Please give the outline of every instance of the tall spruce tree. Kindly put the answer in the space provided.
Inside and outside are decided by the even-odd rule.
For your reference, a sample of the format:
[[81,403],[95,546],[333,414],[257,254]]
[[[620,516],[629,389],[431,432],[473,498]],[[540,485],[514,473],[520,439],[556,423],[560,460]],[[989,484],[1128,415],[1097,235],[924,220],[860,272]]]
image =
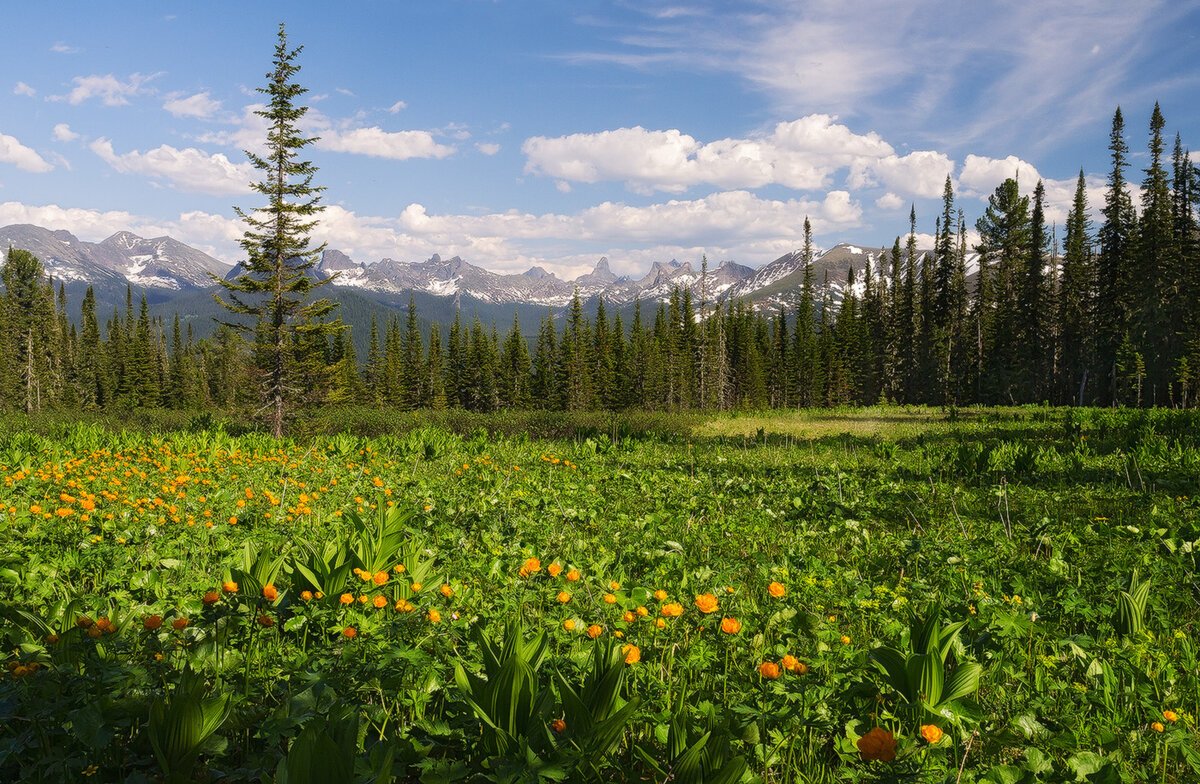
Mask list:
[[[231,312],[255,318],[256,353],[261,362],[262,388],[273,436],[282,438],[288,401],[297,391],[293,383],[294,368],[290,351],[296,336],[333,333],[336,327],[321,321],[335,306],[326,299],[309,300],[310,292],[333,278],[315,279],[311,272],[325,246],[313,247],[310,237],[320,210],[321,187],[313,185],[316,166],[298,158],[301,151],[318,139],[302,134],[299,123],[308,111],[296,101],[308,90],[293,81],[300,68],[295,62],[303,47],[289,48],[284,25],[280,23],[272,67],[265,87],[256,88],[269,99],[265,107],[254,112],[268,124],[265,155],[245,151],[249,160],[264,178],[251,186],[267,203],[251,211],[234,208],[247,227],[240,244],[246,254],[241,273],[231,280],[216,278],[228,299],[215,295],[218,302]],[[240,329],[247,329],[241,321],[233,323]]]

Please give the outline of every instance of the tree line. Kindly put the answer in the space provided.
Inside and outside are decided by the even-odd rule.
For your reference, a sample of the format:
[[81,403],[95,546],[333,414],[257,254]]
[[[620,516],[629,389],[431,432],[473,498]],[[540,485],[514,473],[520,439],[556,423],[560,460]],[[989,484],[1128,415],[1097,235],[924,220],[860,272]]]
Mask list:
[[[421,330],[412,299],[404,317],[372,324],[367,357],[357,357],[345,325],[326,316],[317,327],[284,330],[263,317],[245,331],[226,324],[206,340],[152,316],[143,295],[136,309],[132,290],[102,327],[90,288],[81,304],[78,326],[69,319],[65,290],[45,279],[40,262],[26,251],[11,248],[0,278],[0,408],[30,412],[58,407],[91,410],[134,407],[229,408],[261,403],[264,384],[302,405],[356,403],[409,409],[455,407],[484,412],[505,408],[678,410],[825,406],[886,401],[940,405],[1038,403],[1194,407],[1200,375],[1200,173],[1177,134],[1168,157],[1162,112],[1156,104],[1150,123],[1148,161],[1135,196],[1121,110],[1114,115],[1109,147],[1111,162],[1099,229],[1093,229],[1081,170],[1060,250],[1045,217],[1045,188],[1040,181],[1026,197],[1013,177],[998,185],[975,224],[979,241],[969,248],[965,217],[947,177],[932,250],[918,250],[914,209],[907,233],[836,287],[814,281],[812,232],[806,219],[802,256],[805,274],[795,306],[762,313],[740,301],[709,302],[704,272],[698,293],[677,288],[666,302],[635,304],[628,322],[603,299],[588,309],[577,294],[559,320],[548,311],[536,335],[523,336],[516,318],[504,334],[476,318]],[[304,269],[291,265],[288,273],[301,289]]]

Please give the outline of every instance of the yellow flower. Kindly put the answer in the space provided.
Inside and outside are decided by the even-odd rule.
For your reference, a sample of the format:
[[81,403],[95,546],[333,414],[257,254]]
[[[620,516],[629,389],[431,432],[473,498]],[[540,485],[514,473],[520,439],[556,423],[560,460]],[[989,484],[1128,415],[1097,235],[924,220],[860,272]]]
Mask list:
[[354,601],[354,597],[349,593],[344,593],[339,596],[339,601],[341,605],[351,605]]
[[388,602],[387,598],[381,595],[377,595],[373,600],[373,606],[378,609],[382,609],[383,607],[387,606]]
[[695,606],[702,612],[706,614],[716,612],[718,608],[718,602],[716,598],[713,594],[702,594],[695,597]]
[[439,590],[442,595],[446,598],[451,598],[454,594],[452,587],[448,584],[443,584]]
[[941,740],[944,734],[939,726],[932,724],[928,724],[920,726],[920,735],[930,744],[936,744]]
[[406,600],[402,599],[396,602],[395,609],[400,612],[412,612],[415,608],[415,606]]
[[1163,710],[1163,716],[1167,721],[1172,723],[1177,722],[1178,716],[1176,712],[1172,710]]
[[664,629],[667,625],[665,620],[663,618],[659,618],[655,620],[655,625],[657,629]]
[[1164,732],[1165,728],[1161,722],[1155,721],[1150,726],[1152,730],[1158,733]]
[[430,609],[427,614],[427,618],[430,622],[435,624],[441,622],[441,616],[438,610],[434,609]]
[[626,623],[633,623],[636,619],[636,615],[631,611],[625,611],[622,616],[622,620]]
[[732,635],[740,632],[742,625],[740,621],[735,618],[727,617],[722,619],[720,627],[722,632]]
[[376,586],[384,586],[388,581],[389,577],[386,571],[379,571],[372,576],[372,580]]
[[547,570],[549,575],[552,577],[557,578],[564,568],[558,563],[556,562],[550,565]]
[[151,631],[159,629],[162,624],[162,616],[155,614],[146,617],[143,622],[144,628]]
[[566,591],[560,591],[556,597],[558,602],[564,604],[569,603],[572,597],[571,594]]
[[181,631],[189,625],[189,619],[183,616],[179,616],[172,620],[172,628],[177,631]]
[[595,639],[602,634],[602,629],[599,625],[593,624],[589,625],[586,631],[588,638]]
[[656,590],[653,596],[657,601],[662,602],[668,598],[668,594],[664,589]]
[[422,583],[416,582],[411,584],[411,590],[415,593],[420,591],[423,587]]
[[606,593],[603,597],[603,601],[608,604],[614,604],[616,601],[616,596],[610,593]]
[[343,629],[342,634],[346,639],[354,639],[357,635],[357,629],[352,626],[348,626]]
[[300,597],[303,601],[307,602],[313,600],[313,594],[310,590],[306,590],[301,592]]
[[238,592],[238,584],[232,580],[228,580],[222,583],[222,589],[225,593],[232,594]]
[[851,638],[847,635],[841,635],[840,642],[844,645],[849,645],[851,642]]
[[771,582],[768,587],[768,591],[769,595],[775,598],[782,598],[786,593],[786,589],[780,582]]
[[576,629],[576,621],[573,619],[568,619],[563,622],[563,627],[565,631],[572,632]]
[[673,602],[662,605],[660,609],[661,614],[665,617],[678,617],[682,615],[684,611],[683,605]]
[[566,575],[566,579],[570,582],[575,582],[581,580],[581,575],[579,571],[575,569],[569,570]]
[[616,580],[610,581],[609,586],[610,590],[615,591],[620,589],[620,585]]
[[636,645],[628,644],[622,647],[622,652],[624,656],[624,663],[631,665],[640,661],[640,650]]
[[859,739],[856,744],[864,761],[878,761],[889,762],[895,759],[896,753],[896,742],[892,733],[879,727],[875,727]]

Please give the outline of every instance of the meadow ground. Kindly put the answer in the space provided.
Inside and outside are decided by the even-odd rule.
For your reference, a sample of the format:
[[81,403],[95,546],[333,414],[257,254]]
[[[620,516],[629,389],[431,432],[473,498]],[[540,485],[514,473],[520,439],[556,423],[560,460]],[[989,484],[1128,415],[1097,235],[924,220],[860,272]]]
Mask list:
[[1189,412],[1022,409],[944,411],[886,408],[733,416],[404,414],[373,411],[322,412],[295,427],[309,436],[278,442],[210,418],[113,422],[47,419],[0,421],[2,650],[8,676],[0,682],[0,779],[130,781],[540,781],[1194,781],[1200,776],[1197,549],[1200,545],[1200,416]]

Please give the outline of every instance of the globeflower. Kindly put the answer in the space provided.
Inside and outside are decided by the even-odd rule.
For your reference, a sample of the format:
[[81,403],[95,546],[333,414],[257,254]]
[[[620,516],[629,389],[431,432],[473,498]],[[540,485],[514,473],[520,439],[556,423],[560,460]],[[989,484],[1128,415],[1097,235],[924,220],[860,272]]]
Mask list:
[[661,614],[665,617],[678,617],[682,615],[684,610],[683,606],[678,603],[668,603],[663,605],[660,609]]
[[575,569],[569,570],[566,575],[566,579],[570,582],[576,582],[581,579],[581,575],[579,571]]
[[177,631],[181,631],[189,625],[189,620],[187,617],[179,616],[172,621],[172,628]]
[[939,742],[942,738],[944,734],[941,728],[933,724],[927,724],[920,727],[920,734],[924,740],[931,745]]
[[153,614],[146,617],[143,622],[143,625],[146,630],[154,631],[160,628],[163,620],[161,615]]
[[436,624],[441,622],[441,616],[438,610],[434,609],[430,609],[427,615],[427,618],[431,624],[432,623]]
[[718,608],[718,602],[716,598],[713,594],[700,594],[695,597],[695,606],[702,612],[706,614],[716,612]]
[[306,590],[301,592],[300,597],[303,601],[307,602],[313,600],[313,594],[310,590]]
[[522,577],[527,577],[540,571],[541,569],[541,565],[540,560],[534,557],[529,557],[523,564],[519,571],[519,575]]
[[896,755],[896,743],[894,735],[890,732],[879,727],[875,727],[859,739],[856,744],[861,756],[864,761],[876,761],[889,762],[894,760]]
[[348,626],[343,629],[342,634],[346,639],[354,639],[357,635],[357,629],[352,626]]
[[379,571],[374,574],[372,578],[373,581],[376,586],[382,586],[388,582],[389,577],[386,571]]
[[377,595],[372,601],[373,605],[376,609],[381,609],[385,607],[389,603],[387,598],[381,595]]
[[595,639],[602,634],[602,629],[599,625],[593,624],[589,625],[586,631],[587,635],[590,639]]
[[550,565],[547,569],[548,573],[551,577],[556,578],[559,576],[563,569],[560,563],[555,562]]
[[446,598],[451,598],[454,594],[452,587],[448,584],[443,584],[439,590],[442,595]]
[[259,616],[257,620],[260,625],[266,628],[272,627],[275,623],[274,619],[264,614]]
[[569,602],[572,598],[571,594],[566,591],[561,591],[557,594],[556,598],[559,603],[565,604]]
[[773,680],[780,678],[780,668],[778,664],[768,661],[764,661],[758,668],[760,674],[764,679]]
[[783,669],[797,675],[805,675],[808,671],[808,667],[804,662],[800,661],[795,657],[789,654],[784,656],[781,662]]
[[1163,717],[1169,722],[1174,723],[1178,721],[1178,716],[1176,712],[1172,710],[1163,710]]
[[262,589],[262,596],[269,602],[274,602],[278,597],[278,592],[273,584],[267,584]]
[[566,722],[562,719],[554,719],[550,724],[551,729],[556,733],[561,733],[565,731],[567,726]]
[[238,590],[238,584],[232,580],[228,580],[222,583],[222,589],[225,593],[230,594],[236,593]]
[[782,598],[786,593],[786,589],[780,582],[771,582],[768,587],[768,594],[774,598]]
[[668,594],[664,589],[659,589],[654,592],[653,596],[657,601],[662,602],[668,598]]
[[576,623],[574,619],[566,619],[563,623],[563,628],[565,631],[572,632],[576,629]]
[[742,627],[741,622],[735,618],[727,617],[722,619],[720,627],[722,632],[726,634],[733,635],[739,633]]
[[611,593],[606,593],[603,597],[603,601],[608,604],[614,604],[616,601],[616,596]]
[[216,590],[210,590],[205,593],[202,599],[202,603],[207,606],[210,606],[218,602],[220,597]]
[[640,661],[640,650],[636,645],[628,644],[621,648],[624,658],[625,664],[630,665],[634,664]]
[[1152,722],[1150,726],[1152,730],[1158,733],[1164,732],[1165,728],[1161,722],[1156,721]]
[[340,595],[339,600],[340,604],[344,606],[352,604],[354,601],[354,597],[349,593],[344,593]]

